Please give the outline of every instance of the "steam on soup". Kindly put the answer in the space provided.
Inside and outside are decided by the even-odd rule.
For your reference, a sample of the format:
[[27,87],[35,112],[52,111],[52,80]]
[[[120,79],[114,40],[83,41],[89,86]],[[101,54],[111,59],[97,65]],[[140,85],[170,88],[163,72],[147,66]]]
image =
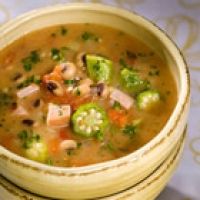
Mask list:
[[94,24],[70,24],[61,26],[52,27],[37,31],[27,35],[14,42],[0,53],[0,144],[15,153],[33,160],[55,166],[75,167],[88,165],[118,158],[133,152],[145,144],[158,134],[168,119],[176,103],[177,95],[176,86],[169,68],[159,56],[142,42],[118,30]]

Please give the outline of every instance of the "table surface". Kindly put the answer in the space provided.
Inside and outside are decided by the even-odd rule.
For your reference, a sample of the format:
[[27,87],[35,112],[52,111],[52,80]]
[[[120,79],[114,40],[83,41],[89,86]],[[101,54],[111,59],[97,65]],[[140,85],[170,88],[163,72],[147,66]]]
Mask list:
[[23,13],[33,9],[46,6],[60,3],[79,2],[98,2],[124,8],[138,13],[155,22],[169,34],[179,46],[183,53],[189,66],[191,75],[192,94],[191,107],[188,125],[188,135],[182,160],[177,170],[168,185],[158,198],[157,200],[200,200],[200,122],[200,92],[199,94],[200,88],[200,0],[78,0],[76,1],[68,0],[0,0],[0,25],[13,18]]

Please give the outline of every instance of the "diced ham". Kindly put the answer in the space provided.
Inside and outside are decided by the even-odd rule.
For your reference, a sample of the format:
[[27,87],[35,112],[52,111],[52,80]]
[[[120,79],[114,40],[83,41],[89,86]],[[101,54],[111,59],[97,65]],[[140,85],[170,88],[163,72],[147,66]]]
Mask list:
[[48,108],[47,121],[47,125],[53,127],[65,127],[69,125],[71,110],[70,106],[68,105],[60,105],[49,103]]
[[32,84],[22,89],[17,92],[17,97],[20,99],[30,96],[39,92],[40,90],[39,86],[35,84]]
[[112,89],[110,96],[111,99],[120,103],[122,107],[123,106],[126,109],[130,109],[130,108],[133,104],[134,103],[133,98],[130,97],[130,96],[119,90],[114,88],[115,89]]
[[13,112],[12,115],[21,116],[21,117],[26,116],[28,116],[29,113],[28,112],[23,106],[19,105]]

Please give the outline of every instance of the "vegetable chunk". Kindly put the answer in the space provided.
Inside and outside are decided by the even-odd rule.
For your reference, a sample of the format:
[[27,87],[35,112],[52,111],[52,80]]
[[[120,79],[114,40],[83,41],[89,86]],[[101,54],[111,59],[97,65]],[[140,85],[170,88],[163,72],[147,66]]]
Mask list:
[[145,91],[141,93],[137,96],[137,104],[139,108],[139,109],[144,110],[148,110],[155,106],[156,105],[160,102],[160,94],[156,91],[152,90],[148,90],[146,91]]
[[108,120],[106,112],[99,106],[97,104],[93,103],[87,103],[89,104],[85,104],[79,107],[79,109],[73,114],[72,119],[73,126],[74,132],[83,136],[88,137],[97,136],[97,134],[104,134],[104,131],[108,124]]
[[143,80],[139,77],[137,73],[130,69],[126,68],[122,69],[120,73],[122,86],[129,92],[134,92],[132,93],[136,94],[149,88],[149,82],[145,80]]
[[59,105],[51,103],[49,103],[48,108],[47,120],[47,124],[48,126],[57,127],[65,127],[69,125],[71,110],[70,106],[68,105]]
[[40,135],[36,134],[35,133],[24,130],[18,134],[18,136],[22,142],[22,148],[23,146],[25,156],[30,159],[33,160],[44,163],[47,159],[48,155],[47,146],[45,142],[40,138]]
[[86,55],[86,62],[88,73],[91,79],[98,82],[101,81],[101,82],[105,82],[109,83],[111,79],[113,68],[113,64],[111,60],[106,59],[106,58],[94,55]]

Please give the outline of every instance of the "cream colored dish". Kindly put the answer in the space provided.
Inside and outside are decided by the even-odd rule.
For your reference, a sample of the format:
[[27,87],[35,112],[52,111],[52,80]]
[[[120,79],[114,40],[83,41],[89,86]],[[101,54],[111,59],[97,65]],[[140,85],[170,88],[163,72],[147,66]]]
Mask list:
[[[141,182],[131,187],[126,190],[116,194],[109,196],[110,197],[101,198],[99,199],[106,200],[133,200],[131,199],[138,200],[150,200],[154,199],[158,195],[165,185],[171,176],[179,161],[181,157],[182,152],[185,140],[185,133],[184,132],[182,137],[167,159],[149,176]],[[22,198],[22,197],[26,199],[41,200],[48,200],[48,198],[44,198],[36,196],[25,191],[19,188],[3,178],[4,177],[0,177],[0,197],[2,200],[11,199],[15,199],[17,200]]]
[[[72,168],[67,168],[51,167],[28,160],[14,154],[0,146],[0,173],[9,180],[14,183],[25,189],[43,196],[55,198],[79,199],[100,197],[119,192],[126,189],[139,182],[149,175],[165,160],[175,147],[180,139],[186,123],[189,107],[190,91],[188,70],[180,52],[171,40],[160,29],[150,22],[138,15],[119,9],[103,5],[95,4],[69,4],[67,5],[60,5],[36,10],[22,16],[4,25],[0,29],[0,50],[25,34],[38,29],[64,23],[95,23],[105,25],[119,29],[142,40],[148,45],[152,46],[169,65],[175,77],[178,90],[178,102],[171,116],[162,131],[152,140],[147,144],[135,152],[129,155],[116,160],[84,167]],[[167,180],[167,176],[163,179]]]

